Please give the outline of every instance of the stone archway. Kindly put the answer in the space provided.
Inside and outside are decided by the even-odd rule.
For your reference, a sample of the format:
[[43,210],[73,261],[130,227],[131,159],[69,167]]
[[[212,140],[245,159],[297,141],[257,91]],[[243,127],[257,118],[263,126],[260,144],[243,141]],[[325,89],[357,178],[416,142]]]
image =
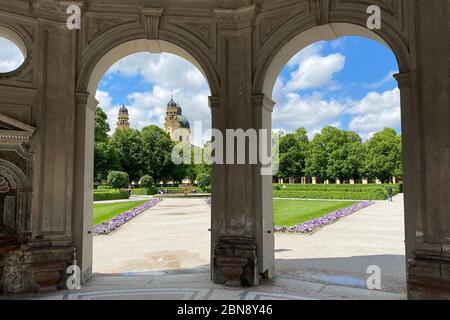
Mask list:
[[86,67],[82,67],[83,72],[79,76],[78,86],[82,93],[77,94],[76,127],[76,148],[77,148],[75,165],[76,169],[74,189],[75,190],[74,203],[74,238],[82,271],[82,281],[84,282],[90,279],[92,272],[92,263],[93,241],[92,236],[93,200],[92,191],[93,172],[94,128],[95,110],[98,104],[95,98],[96,89],[101,78],[113,64],[130,55],[143,52],[156,53],[169,53],[183,58],[193,64],[205,77],[212,92],[217,92],[217,79],[209,79],[208,74],[202,66],[188,51],[173,43],[162,40],[141,38],[126,41],[104,53],[106,47],[102,46],[98,47],[98,52],[92,53],[91,57],[95,61],[85,60]]
[[[408,292],[411,294],[416,273],[414,260],[417,256],[417,250],[423,240],[418,235],[423,233],[420,208],[423,193],[421,186],[423,179],[420,163],[422,161],[420,147],[415,142],[419,140],[421,133],[419,128],[420,114],[414,107],[416,96],[412,89],[412,83],[411,66],[413,62],[408,44],[404,40],[403,30],[395,30],[395,28],[386,28],[377,33],[359,25],[363,20],[354,19],[353,23],[333,22],[306,29],[300,32],[290,30],[293,26],[280,29],[278,39],[268,45],[266,50],[259,61],[254,80],[254,91],[263,93],[265,97],[271,98],[275,82],[282,69],[293,56],[304,48],[318,41],[336,39],[341,36],[360,36],[372,39],[384,45],[393,51],[397,59],[400,72],[394,76],[398,83],[401,94],[402,128],[404,166],[405,214],[405,233],[406,259],[408,282]],[[262,211],[267,220],[273,219],[270,211]],[[265,127],[272,128],[266,119]],[[283,32],[287,37],[279,37]],[[269,186],[264,189],[269,192]],[[269,193],[265,197],[269,197]]]
[[[242,0],[228,1],[208,0],[191,2],[186,0],[121,2],[110,0],[77,0],[82,12],[82,30],[67,30],[67,2],[55,0],[34,0],[30,1],[9,1],[0,10],[1,25],[16,32],[26,45],[27,61],[14,72],[0,75],[0,112],[36,127],[32,180],[32,261],[49,262],[36,272],[53,275],[57,282],[72,259],[73,246],[82,248],[89,230],[85,228],[84,213],[90,206],[93,115],[97,101],[91,96],[95,81],[90,80],[99,61],[111,51],[131,41],[149,40],[162,48],[171,44],[183,50],[195,59],[208,79],[211,90],[212,127],[223,132],[227,129],[255,129],[270,128],[273,103],[270,98],[272,80],[267,80],[266,75],[276,76],[278,68],[290,53],[282,50],[295,38],[310,35],[306,43],[318,38],[324,39],[350,33],[359,35],[368,17],[366,0]],[[372,0],[382,11],[382,29],[369,36],[384,40],[395,53],[400,66],[400,73],[397,77],[401,91],[405,154],[407,238],[409,265],[409,290],[430,297],[450,297],[450,227],[448,190],[450,189],[448,109],[450,98],[449,68],[450,36],[450,2],[442,0]],[[237,282],[257,285],[262,274],[269,278],[273,271],[273,256],[272,211],[269,185],[260,174],[261,165],[218,165],[213,166],[214,195],[212,201],[212,278],[216,283]],[[90,275],[90,268],[83,268],[87,280]]]

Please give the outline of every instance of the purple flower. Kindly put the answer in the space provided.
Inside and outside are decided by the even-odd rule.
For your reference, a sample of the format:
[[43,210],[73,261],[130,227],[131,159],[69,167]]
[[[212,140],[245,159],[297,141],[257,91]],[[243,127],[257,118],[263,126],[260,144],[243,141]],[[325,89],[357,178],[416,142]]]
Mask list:
[[372,202],[368,201],[364,201],[350,207],[342,209],[326,215],[306,222],[301,224],[290,227],[280,226],[275,226],[275,231],[284,233],[288,232],[293,233],[310,233],[324,226],[334,222],[344,217],[354,213],[369,206],[373,204]]
[[149,209],[161,201],[161,199],[153,199],[143,205],[130,210],[119,215],[106,222],[100,224],[95,226],[93,231],[95,235],[103,235],[108,234],[114,231],[127,222],[134,218],[141,213]]

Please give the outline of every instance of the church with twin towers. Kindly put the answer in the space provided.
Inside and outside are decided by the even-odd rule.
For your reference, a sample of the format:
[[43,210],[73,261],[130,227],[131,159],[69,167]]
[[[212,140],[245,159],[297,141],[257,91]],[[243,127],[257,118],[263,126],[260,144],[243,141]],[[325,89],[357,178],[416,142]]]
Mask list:
[[[180,142],[190,144],[190,137],[191,135],[190,124],[188,120],[182,113],[182,109],[180,105],[171,97],[170,101],[167,104],[166,109],[166,113],[164,121],[164,127],[165,131],[169,134],[172,140],[177,143]],[[117,128],[116,130],[128,129],[131,127],[129,111],[124,104],[119,110],[118,117]]]

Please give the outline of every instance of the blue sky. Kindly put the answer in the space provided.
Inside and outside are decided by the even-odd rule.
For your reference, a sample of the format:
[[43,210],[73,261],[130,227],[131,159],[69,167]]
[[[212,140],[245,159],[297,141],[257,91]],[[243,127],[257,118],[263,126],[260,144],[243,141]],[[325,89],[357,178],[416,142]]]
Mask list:
[[[400,97],[396,82],[392,76],[398,69],[396,60],[391,50],[372,40],[359,37],[344,37],[336,40],[316,43],[304,49],[291,59],[282,71],[275,86],[272,99],[277,103],[274,110],[273,119],[273,129],[289,132],[304,126],[309,132],[311,137],[327,125],[331,125],[358,132],[365,140],[384,127],[393,127],[400,133]],[[170,54],[161,54],[139,53],[124,58],[111,67],[101,80],[96,96],[101,106],[107,113],[112,131],[115,129],[118,110],[123,103],[130,109],[131,125],[138,129],[151,124],[163,125],[166,105],[172,94],[180,104],[192,127],[196,121],[202,121],[204,130],[211,127],[211,117],[208,102],[210,91],[207,83],[200,71],[186,60]],[[23,60],[20,50],[7,40],[0,38],[0,72],[11,70],[19,66]],[[194,138],[194,143],[200,145],[206,138]]]
[[357,131],[364,139],[368,139],[376,132],[390,126],[400,132],[400,98],[397,83],[393,77],[398,70],[396,59],[391,50],[375,41],[359,37],[344,37],[333,41],[320,42],[306,48],[292,58],[282,71],[275,86],[273,99],[277,104],[274,110],[273,119],[274,128],[289,132],[299,127],[305,127],[310,133],[311,137],[327,125],[333,125],[342,129]]

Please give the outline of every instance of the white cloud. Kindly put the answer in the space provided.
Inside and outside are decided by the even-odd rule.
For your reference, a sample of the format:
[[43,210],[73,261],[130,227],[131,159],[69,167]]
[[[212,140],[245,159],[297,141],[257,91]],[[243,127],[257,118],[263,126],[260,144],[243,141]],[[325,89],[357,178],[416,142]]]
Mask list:
[[4,38],[0,37],[0,73],[10,72],[16,69],[23,63],[24,59],[23,55],[19,48],[12,42]]
[[287,132],[291,132],[300,127],[304,127],[309,133],[311,137],[316,133],[326,126],[332,125],[341,127],[340,117],[344,114],[346,108],[345,104],[333,99],[327,100],[323,99],[321,95],[316,93],[306,97],[294,92],[289,92],[279,79],[276,95],[284,95],[281,103],[276,105],[273,114],[273,127],[280,128]]
[[356,131],[362,135],[366,139],[370,138],[375,133],[386,127],[399,128],[401,121],[400,98],[400,92],[398,88],[381,93],[375,92],[368,93],[363,99],[357,102],[346,111],[354,116],[349,124],[349,129]]
[[349,99],[345,99],[337,100],[332,98],[324,100],[323,96],[316,92],[311,95],[301,95],[295,91],[290,89],[285,85],[285,81],[280,77],[275,84],[273,99],[277,102],[273,115],[273,126],[287,132],[291,132],[300,127],[304,127],[308,131],[311,138],[325,126],[334,126],[339,128],[343,127],[343,117],[350,116],[348,129],[355,131],[362,136],[364,140],[368,139],[375,133],[386,127],[400,128],[400,92],[398,88],[381,93],[375,92],[369,92],[363,99],[356,101]]
[[[149,86],[149,90],[145,92],[131,92],[127,95],[131,126],[137,129],[153,124],[163,127],[167,103],[172,95],[181,105],[183,112],[190,122],[192,130],[196,121],[202,121],[203,130],[211,129],[211,114],[208,102],[210,92],[207,82],[199,70],[189,62],[177,56],[169,54],[158,54],[140,53],[122,59],[111,68],[104,77],[103,81],[109,81],[116,73],[128,77],[141,76]],[[112,105],[112,98],[106,91],[97,90],[97,99],[107,114],[111,129],[111,133],[115,131],[119,105]],[[195,145],[201,145],[207,140],[196,136],[193,132],[191,137]],[[114,89],[109,86],[108,91]]]
[[286,85],[289,90],[296,90],[315,89],[330,85],[335,85],[332,80],[334,74],[343,70],[345,66],[346,59],[341,53],[336,53],[324,57],[316,55],[309,57],[300,63],[298,70],[291,73],[291,78]]
[[181,88],[188,90],[203,90],[208,88],[208,84],[201,72],[196,67],[186,60],[178,56],[166,53],[159,54],[139,53],[127,57],[119,61],[108,70],[107,75],[118,73],[128,77],[142,76],[146,81],[154,85],[158,85],[168,90],[177,90]]
[[367,89],[374,90],[379,88],[386,84],[394,81],[394,75],[399,72],[397,71],[390,71],[387,76],[380,80],[380,81],[372,83],[365,83],[364,82],[363,87]]
[[307,47],[300,51],[292,58],[290,60],[286,65],[290,68],[296,68],[306,60],[311,57],[320,55],[320,53],[324,46],[324,42],[322,41],[313,44]]

